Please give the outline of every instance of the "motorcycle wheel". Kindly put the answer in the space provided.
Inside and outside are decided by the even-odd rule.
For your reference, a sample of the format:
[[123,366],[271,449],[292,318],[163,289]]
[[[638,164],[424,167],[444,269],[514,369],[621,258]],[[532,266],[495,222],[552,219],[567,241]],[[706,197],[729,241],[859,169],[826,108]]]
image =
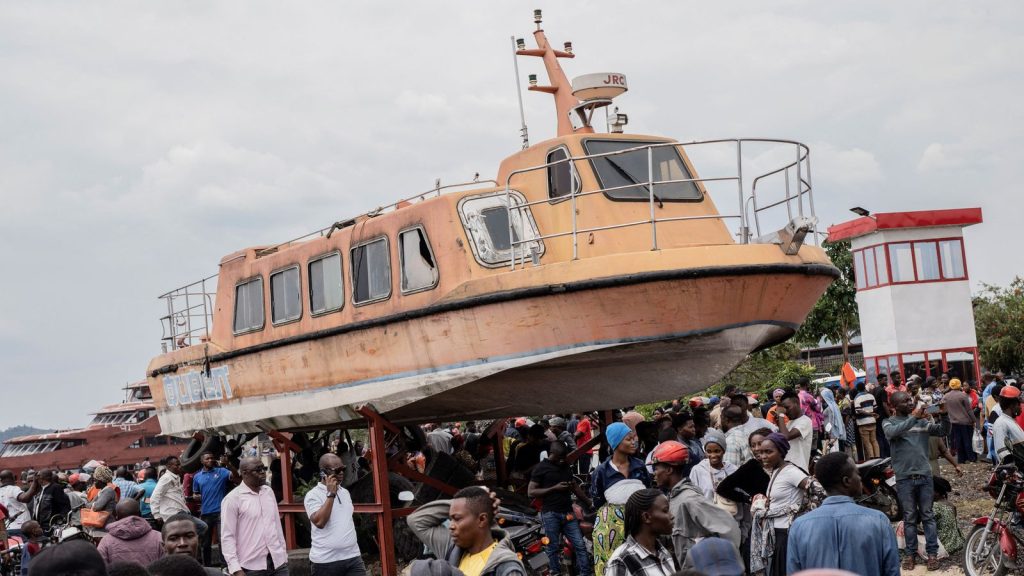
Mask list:
[[888,498],[890,504],[883,511],[891,522],[898,522],[903,520],[903,509],[897,494],[894,489],[884,482],[878,486],[878,493]]
[[981,576],[985,575],[1002,576],[1008,575],[1008,569],[1002,564],[1002,552],[999,545],[999,535],[990,531],[986,536],[984,526],[976,526],[970,533],[966,541],[964,549],[963,568],[965,573],[969,576]]

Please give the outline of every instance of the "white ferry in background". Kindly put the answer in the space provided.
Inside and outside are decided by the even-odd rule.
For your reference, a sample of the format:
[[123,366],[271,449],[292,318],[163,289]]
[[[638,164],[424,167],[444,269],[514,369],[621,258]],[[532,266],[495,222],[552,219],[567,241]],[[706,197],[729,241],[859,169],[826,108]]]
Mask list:
[[6,440],[0,448],[0,469],[9,469],[16,472],[31,469],[75,470],[91,460],[99,460],[112,467],[123,466],[131,467],[147,458],[153,463],[169,455],[179,456],[188,440],[162,435],[153,400],[146,382],[142,381],[125,386],[126,398],[122,403],[105,406],[93,415],[92,421],[84,428],[59,431],[53,433],[23,436]]

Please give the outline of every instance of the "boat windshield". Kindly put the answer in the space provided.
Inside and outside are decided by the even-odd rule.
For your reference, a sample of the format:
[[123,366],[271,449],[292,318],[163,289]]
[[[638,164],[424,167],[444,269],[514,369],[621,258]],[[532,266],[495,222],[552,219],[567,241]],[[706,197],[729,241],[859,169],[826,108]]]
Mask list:
[[[649,178],[647,149],[641,149],[621,154],[591,158],[591,162],[602,189],[616,188],[605,193],[611,200],[648,201],[650,193],[646,184]],[[693,179],[680,157],[676,147],[666,147],[653,148],[653,181],[658,182]],[[702,192],[693,182],[654,183],[654,193],[656,201],[702,201]],[[600,139],[592,139],[584,142],[587,154],[604,154],[659,143],[655,141],[623,141]]]

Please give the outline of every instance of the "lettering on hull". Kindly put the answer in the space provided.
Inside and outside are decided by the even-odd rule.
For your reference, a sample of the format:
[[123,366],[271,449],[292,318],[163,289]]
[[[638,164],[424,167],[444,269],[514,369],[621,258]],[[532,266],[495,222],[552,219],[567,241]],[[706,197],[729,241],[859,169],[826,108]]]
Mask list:
[[208,376],[204,371],[193,371],[175,375],[163,375],[163,382],[167,406],[171,407],[189,405],[205,401],[220,400],[233,397],[227,366],[222,366],[211,369]]

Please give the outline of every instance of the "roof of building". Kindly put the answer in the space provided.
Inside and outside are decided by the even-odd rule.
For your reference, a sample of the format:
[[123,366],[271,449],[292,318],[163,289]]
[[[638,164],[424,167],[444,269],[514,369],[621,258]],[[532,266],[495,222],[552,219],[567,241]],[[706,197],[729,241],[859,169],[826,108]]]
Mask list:
[[883,213],[877,213],[828,227],[828,241],[833,242],[864,236],[879,230],[918,228],[948,226],[967,226],[983,222],[981,208],[962,208],[958,209],[933,210]]

